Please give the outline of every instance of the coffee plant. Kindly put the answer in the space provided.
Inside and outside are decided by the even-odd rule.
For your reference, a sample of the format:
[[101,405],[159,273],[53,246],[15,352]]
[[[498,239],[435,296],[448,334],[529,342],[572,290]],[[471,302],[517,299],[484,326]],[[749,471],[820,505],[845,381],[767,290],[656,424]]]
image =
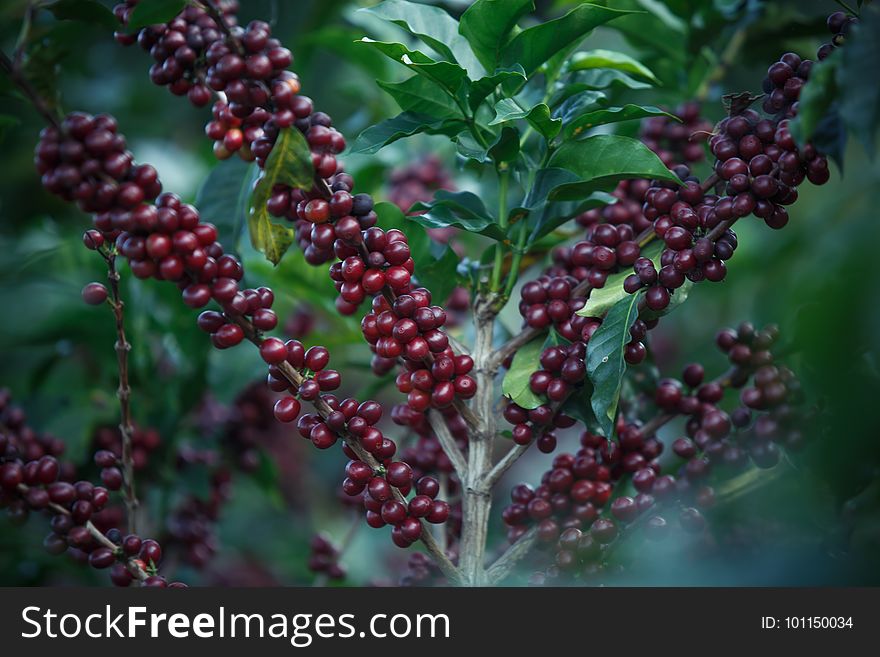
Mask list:
[[[796,226],[822,196],[810,189],[839,181],[849,134],[872,154],[880,97],[860,71],[880,62],[877,9],[868,3],[822,3],[827,19],[762,2],[563,2],[537,9],[531,0],[477,0],[464,6],[388,0],[350,12],[282,43],[277,15],[307,10],[231,0],[127,0],[112,7],[92,0],[15,2],[16,38],[1,60],[9,91],[44,124],[37,137],[11,118],[3,126],[35,144],[33,163],[43,190],[24,201],[66,212],[83,236],[73,258],[105,280],[77,279],[86,308],[68,312],[83,329],[51,337],[67,351],[100,338],[94,358],[75,358],[94,393],[77,425],[52,423],[51,412],[26,413],[59,358],[39,366],[29,387],[0,395],[0,502],[12,524],[49,524],[44,550],[110,573],[112,584],[174,587],[200,583],[355,583],[420,585],[595,584],[613,582],[651,552],[709,558],[717,542],[759,543],[760,523],[736,517],[737,538],[724,527],[737,502],[817,466],[831,441],[859,467],[831,504],[842,519],[821,538],[836,547],[855,534],[857,511],[876,498],[875,450],[862,459],[856,420],[848,443],[840,422],[855,413],[815,370],[798,319],[783,303],[770,303],[764,326],[725,310],[743,310],[736,274],[778,276],[778,260],[812,281],[841,274],[806,248],[773,246],[785,232],[808,234],[828,252],[852,248],[845,262],[866,264],[859,238],[835,241],[836,214],[852,212],[838,187],[809,232]],[[70,85],[64,78],[81,63],[63,51],[74,27],[84,24],[101,40],[100,79]],[[108,110],[145,101],[161,116],[156,166],[134,159],[148,116],[116,119]],[[196,197],[175,185],[187,175],[187,150],[211,152],[215,163]],[[237,511],[263,524],[237,558],[224,519]],[[852,387],[876,385],[876,353],[857,338],[848,346],[869,372],[849,373]],[[72,450],[45,425],[88,434],[86,443]],[[130,90],[151,100],[116,98],[113,76],[131,76]],[[299,558],[266,547],[289,536],[295,526]],[[822,318],[848,313],[816,292]],[[833,339],[846,341],[847,328],[835,322]],[[339,71],[322,60],[330,53],[345,64]],[[64,263],[51,256],[39,265],[50,271]],[[102,355],[113,345],[112,369]]]

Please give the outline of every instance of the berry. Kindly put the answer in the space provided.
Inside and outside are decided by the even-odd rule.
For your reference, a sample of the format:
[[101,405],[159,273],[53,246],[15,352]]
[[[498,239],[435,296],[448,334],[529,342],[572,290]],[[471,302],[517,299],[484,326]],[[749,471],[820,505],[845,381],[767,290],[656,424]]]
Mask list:
[[82,291],[82,297],[85,302],[90,305],[99,305],[105,302],[108,297],[108,292],[105,286],[96,282],[85,286]]

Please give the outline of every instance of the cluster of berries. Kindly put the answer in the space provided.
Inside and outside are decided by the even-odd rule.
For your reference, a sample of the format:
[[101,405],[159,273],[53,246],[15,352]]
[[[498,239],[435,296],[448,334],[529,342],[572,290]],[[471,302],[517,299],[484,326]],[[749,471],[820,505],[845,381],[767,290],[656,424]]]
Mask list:
[[828,18],[826,23],[829,31],[832,35],[831,41],[824,44],[817,50],[817,59],[823,60],[830,56],[834,49],[843,45],[852,28],[858,23],[857,19],[842,11],[838,11],[831,14]]
[[701,116],[701,104],[696,101],[690,101],[682,104],[672,113],[681,120],[677,121],[666,116],[649,117],[642,122],[639,139],[649,148],[654,151],[665,165],[670,168],[678,164],[692,164],[704,160],[706,155],[704,144],[714,127],[710,121]]
[[322,574],[331,580],[341,580],[345,578],[346,574],[346,570],[339,562],[340,552],[326,536],[322,534],[317,534],[310,540],[310,554],[308,562],[308,567],[310,571],[316,574]]
[[[111,579],[116,585],[127,586],[137,577],[145,586],[166,586],[166,580],[155,572],[161,559],[161,548],[157,542],[133,536],[122,537],[117,528],[102,532],[96,522],[98,514],[109,506],[110,494],[107,488],[94,485],[86,480],[77,480],[74,466],[59,460],[64,451],[64,442],[52,436],[38,433],[28,425],[25,411],[12,403],[8,390],[1,390],[0,395],[0,507],[5,508],[11,521],[23,524],[33,512],[49,515],[52,532],[44,539],[44,547],[52,555],[66,554],[97,569],[111,568]],[[106,469],[116,467],[104,458],[113,453],[102,449],[96,455],[96,460],[104,464]]]
[[[782,449],[794,451],[804,444],[796,419],[805,417],[796,407],[802,400],[800,385],[792,371],[776,362],[770,348],[778,339],[778,329],[773,325],[760,330],[745,322],[737,328],[720,331],[715,342],[730,360],[731,368],[715,380],[706,381],[704,366],[695,362],[684,367],[681,379],[661,378],[653,389],[652,400],[661,415],[649,424],[618,418],[616,443],[585,431],[577,454],[558,454],[536,490],[522,483],[511,492],[512,504],[504,510],[503,519],[509,527],[508,538],[514,542],[533,526],[539,542],[557,547],[554,564],[534,577],[534,584],[556,579],[562,572],[577,576],[588,575],[601,568],[607,547],[638,527],[643,529],[647,539],[661,539],[670,532],[669,513],[677,513],[681,529],[700,533],[706,525],[703,513],[717,502],[712,477],[735,475],[751,464],[762,469],[777,465]],[[664,446],[656,436],[656,429],[678,416],[686,416],[685,435],[670,442],[673,453],[681,459],[670,474],[664,474],[658,459]],[[720,407],[726,391],[739,389],[741,405],[729,414]],[[625,489],[631,485],[636,494],[627,494]]]
[[[336,306],[342,314],[354,314],[365,299],[373,298],[373,312],[365,318],[365,336],[374,320],[384,313],[394,313],[396,322],[409,326],[413,316],[402,311],[396,297],[413,297],[416,305],[405,301],[403,310],[417,312],[426,293],[412,286],[414,267],[405,235],[399,231],[384,231],[376,226],[377,217],[369,194],[352,194],[354,179],[342,170],[335,157],[346,145],[327,114],[314,110],[311,100],[299,95],[300,87],[296,75],[285,70],[291,61],[289,52],[273,39],[268,24],[256,21],[243,28],[237,26],[232,2],[211,31],[212,42],[203,37],[214,18],[201,9],[189,7],[171,22],[142,29],[137,39],[164,66],[186,40],[191,25],[197,24],[202,43],[185,45],[196,54],[180,71],[183,79],[200,80],[225,97],[214,106],[214,121],[207,125],[208,136],[221,141],[222,157],[237,146],[263,166],[283,129],[299,130],[307,140],[316,177],[310,189],[296,189],[282,184],[274,187],[266,207],[272,214],[296,221],[296,235],[308,261],[314,265],[338,259],[329,272],[340,294]],[[400,355],[430,369],[435,356],[447,350],[444,313],[436,313],[429,329],[422,319],[415,334],[404,341],[390,335],[379,335],[370,343],[376,355],[373,368],[378,372],[388,371]],[[474,379],[461,375],[441,386],[438,401],[445,404],[449,392],[463,400],[474,394]],[[223,345],[244,337],[236,323],[224,323],[219,341]],[[117,9],[117,15],[124,24],[136,2],[129,0]],[[252,317],[255,328],[269,331],[276,323],[273,314],[271,325],[264,327]],[[215,316],[207,328],[220,330],[220,318]],[[198,299],[207,303],[211,296],[199,294]],[[172,45],[158,46],[170,38]],[[403,354],[404,344],[411,355]],[[269,310],[267,305],[253,310]]]
[[453,191],[455,187],[452,177],[438,156],[431,154],[422,157],[417,161],[392,170],[388,178],[387,187],[387,198],[405,213],[409,212],[413,205],[419,202],[427,202],[431,200],[437,190],[448,190]]

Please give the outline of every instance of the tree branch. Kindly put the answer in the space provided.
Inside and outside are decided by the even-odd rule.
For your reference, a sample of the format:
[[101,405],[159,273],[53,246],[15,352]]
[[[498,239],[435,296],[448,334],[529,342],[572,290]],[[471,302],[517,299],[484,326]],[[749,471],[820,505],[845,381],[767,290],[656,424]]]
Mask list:
[[[120,547],[114,543],[89,520],[84,525],[94,539],[103,546],[111,550],[116,554],[119,554]],[[126,569],[137,579],[143,581],[151,575],[142,568],[133,556],[125,561]],[[49,502],[47,507],[56,513],[67,516],[71,515],[69,510],[53,502]],[[25,484],[19,484],[16,489],[23,494],[27,494],[29,487]]]
[[[424,521],[420,521],[422,525],[422,531],[420,539],[439,568],[450,581],[457,583],[461,581],[461,575],[458,569],[439,546],[429,528]],[[336,433],[355,454],[358,458],[369,465],[375,472],[382,467],[372,454],[365,450],[358,440],[345,429]],[[305,380],[304,375],[285,361],[277,366],[296,392]],[[249,321],[242,316],[232,318],[243,330],[249,341],[258,346],[262,343],[262,339]],[[317,412],[324,420],[334,411],[321,396],[311,402]],[[392,486],[393,497],[404,505],[408,504],[406,498],[398,488]]]
[[485,584],[485,555],[492,498],[491,490],[484,485],[485,473],[490,469],[496,428],[496,418],[493,410],[495,369],[488,365],[492,352],[497,296],[493,294],[480,295],[476,299],[473,313],[475,326],[474,359],[474,371],[477,382],[477,393],[471,402],[478,423],[470,438],[468,449],[467,475],[462,481],[462,496],[463,512],[459,562],[463,583],[470,586],[479,586]]
[[122,443],[123,495],[126,508],[128,533],[136,533],[136,517],[139,505],[135,489],[132,447],[133,427],[130,404],[131,390],[128,373],[128,355],[132,346],[127,340],[124,327],[124,303],[121,297],[119,286],[120,276],[116,268],[116,253],[111,251],[106,253],[101,251],[108,265],[108,277],[110,284],[110,298],[115,320],[117,338],[115,344],[119,383],[117,391],[121,411],[119,427]]
[[484,482],[487,487],[493,487],[503,475],[530,447],[531,443],[524,445],[513,445],[505,454],[492,468],[485,476]]
[[434,409],[430,409],[427,414],[428,420],[444,451],[449,458],[460,480],[466,479],[467,469],[466,460],[455,439],[451,433],[442,414]]
[[537,526],[532,526],[515,542],[488,568],[486,578],[489,584],[497,584],[508,576],[517,562],[521,560],[535,545],[537,538]]
[[245,50],[240,40],[233,34],[221,13],[215,5],[213,0],[200,0],[201,6],[217,25],[219,29],[223,32],[231,46],[236,49],[239,54],[244,54]]

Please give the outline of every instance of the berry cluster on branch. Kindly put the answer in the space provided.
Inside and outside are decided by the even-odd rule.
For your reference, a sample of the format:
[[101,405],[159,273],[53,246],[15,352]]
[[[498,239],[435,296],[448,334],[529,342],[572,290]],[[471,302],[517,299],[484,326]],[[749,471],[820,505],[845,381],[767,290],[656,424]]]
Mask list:
[[[13,522],[24,523],[32,513],[44,514],[50,518],[51,533],[44,539],[44,547],[52,555],[66,554],[97,569],[110,569],[110,579],[118,586],[127,586],[137,578],[143,586],[184,586],[177,582],[170,583],[156,571],[162,557],[162,549],[156,541],[133,534],[124,535],[116,527],[103,532],[97,526],[99,514],[108,506],[110,499],[108,488],[96,486],[86,479],[78,479],[73,464],[59,461],[64,449],[64,442],[49,435],[39,433],[29,426],[24,411],[13,404],[9,392],[4,390],[0,392],[0,504]],[[102,479],[111,478],[115,484],[118,473],[116,457],[108,450],[99,450],[94,457],[102,471]]]
[[[646,538],[661,539],[671,530],[667,517],[675,513],[683,530],[700,533],[706,525],[701,512],[714,506],[717,498],[711,480],[732,477],[751,465],[766,469],[778,464],[782,450],[797,451],[805,442],[797,421],[804,415],[797,407],[803,402],[798,380],[790,370],[777,362],[771,351],[780,334],[774,325],[759,331],[746,322],[735,330],[720,331],[715,342],[730,361],[730,369],[715,380],[705,381],[704,366],[694,362],[684,368],[680,379],[665,378],[657,382],[650,401],[659,414],[646,423],[620,415],[617,425],[618,441],[612,442],[586,431],[581,436],[581,449],[574,454],[558,454],[536,489],[521,483],[511,491],[512,504],[502,513],[511,543],[519,539],[533,526],[539,544],[556,548],[555,564],[532,580],[536,584],[557,578],[562,571],[580,576],[594,574],[607,559],[607,552],[636,525],[643,527]],[[683,436],[672,441],[672,450],[679,460],[673,473],[664,473],[659,457],[664,449],[655,432],[676,417],[686,418]],[[730,415],[720,407],[726,392],[739,389],[740,405]]]

